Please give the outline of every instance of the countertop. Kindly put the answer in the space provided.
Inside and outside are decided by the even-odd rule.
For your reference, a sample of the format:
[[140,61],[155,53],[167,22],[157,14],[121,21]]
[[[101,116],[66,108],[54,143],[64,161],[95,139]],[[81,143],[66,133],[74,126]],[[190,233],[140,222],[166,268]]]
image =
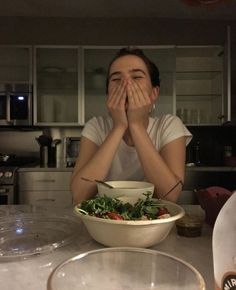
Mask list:
[[[96,249],[103,248],[103,246],[92,239],[81,222],[79,220],[78,227],[78,234],[75,240],[70,244],[57,249],[52,252],[30,257],[31,258],[9,261],[0,261],[1,290],[46,290],[46,285],[47,279],[52,270],[61,262],[68,258],[80,253]],[[165,252],[180,258],[193,265],[202,275],[206,283],[206,290],[212,290],[214,287],[212,251],[212,244],[211,240],[212,236],[212,230],[206,223],[203,228],[202,234],[200,237],[190,238],[178,236],[174,227],[166,239],[159,244],[151,248],[156,250]],[[187,212],[199,210],[198,206],[194,206],[187,205]],[[72,211],[72,208],[63,209],[63,211]]]
[[[185,168],[186,172],[192,172],[190,171],[197,172],[236,172],[236,167],[224,166],[186,166]],[[62,165],[61,166],[55,167],[42,167],[38,166],[30,167],[22,167],[17,170],[20,172],[58,172],[56,171],[63,172],[72,172],[74,168],[72,167],[66,167]]]

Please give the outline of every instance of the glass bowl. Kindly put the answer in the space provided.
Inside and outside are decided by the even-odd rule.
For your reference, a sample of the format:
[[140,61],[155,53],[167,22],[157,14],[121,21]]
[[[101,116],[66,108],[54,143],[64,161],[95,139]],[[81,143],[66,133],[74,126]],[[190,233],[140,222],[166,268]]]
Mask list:
[[21,258],[52,251],[57,248],[61,247],[70,243],[76,238],[78,231],[78,220],[74,216],[60,212],[56,214],[55,209],[53,214],[41,211],[33,212],[31,213],[27,212],[19,214],[6,215],[5,217],[1,217],[0,224],[0,260]]
[[56,267],[49,276],[47,284],[47,290],[79,290],[81,289],[92,290],[167,290],[173,289],[178,290],[205,290],[205,284],[201,275],[194,267],[180,259],[162,252],[148,249],[121,247],[115,248],[107,248],[83,253],[67,260]]

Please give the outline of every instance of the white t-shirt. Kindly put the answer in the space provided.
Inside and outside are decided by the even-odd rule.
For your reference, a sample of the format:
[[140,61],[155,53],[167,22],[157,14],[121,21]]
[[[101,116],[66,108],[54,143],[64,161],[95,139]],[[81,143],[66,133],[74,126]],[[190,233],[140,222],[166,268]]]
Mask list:
[[[159,151],[163,146],[176,139],[183,136],[186,136],[186,145],[190,142],[192,138],[192,134],[188,130],[182,122],[177,116],[169,115],[164,115],[159,118],[155,118],[149,117],[149,124],[147,130],[148,134],[157,150]],[[106,179],[109,180],[145,180],[145,176],[136,151],[135,147],[127,145],[122,139],[114,158],[111,166],[110,170]],[[111,130],[113,125],[112,117],[107,116],[105,117],[94,117],[87,122],[82,132],[82,136],[87,138],[99,146],[103,143],[106,137]]]

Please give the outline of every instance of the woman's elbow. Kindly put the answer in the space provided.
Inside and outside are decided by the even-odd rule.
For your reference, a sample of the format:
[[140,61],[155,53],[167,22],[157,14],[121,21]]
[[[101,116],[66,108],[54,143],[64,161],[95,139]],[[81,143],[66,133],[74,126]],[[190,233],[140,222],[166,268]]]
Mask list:
[[72,194],[73,205],[74,204],[76,204],[82,201],[79,200],[78,186],[76,186],[76,183],[74,179],[72,177],[70,184],[70,190]]

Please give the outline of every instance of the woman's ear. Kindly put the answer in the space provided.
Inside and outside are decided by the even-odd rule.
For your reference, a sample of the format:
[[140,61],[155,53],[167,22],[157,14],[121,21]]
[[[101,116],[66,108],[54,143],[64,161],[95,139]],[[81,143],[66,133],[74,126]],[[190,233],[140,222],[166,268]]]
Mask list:
[[152,103],[155,103],[159,95],[160,89],[160,87],[158,86],[152,88],[152,93],[150,97]]

